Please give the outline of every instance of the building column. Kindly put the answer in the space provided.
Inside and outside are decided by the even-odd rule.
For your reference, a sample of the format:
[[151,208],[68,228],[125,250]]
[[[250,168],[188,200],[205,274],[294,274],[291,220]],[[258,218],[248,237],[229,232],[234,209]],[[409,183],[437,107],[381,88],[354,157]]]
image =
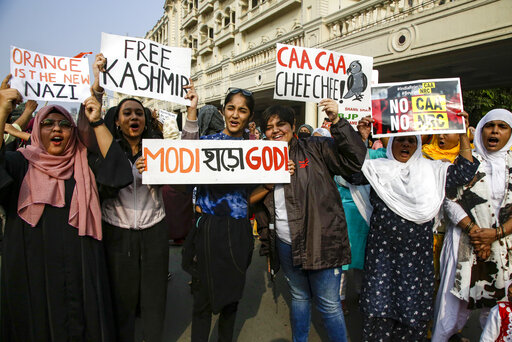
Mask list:
[[318,127],[317,124],[318,119],[317,104],[313,102],[306,102],[305,105],[305,123],[315,128]]

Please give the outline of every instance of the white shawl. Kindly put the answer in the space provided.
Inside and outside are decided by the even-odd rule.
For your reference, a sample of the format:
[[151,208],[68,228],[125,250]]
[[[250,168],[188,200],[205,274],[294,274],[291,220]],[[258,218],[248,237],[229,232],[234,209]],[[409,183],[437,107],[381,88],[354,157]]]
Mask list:
[[512,113],[504,109],[495,109],[488,112],[479,122],[475,130],[474,138],[475,152],[483,158],[482,164],[480,168],[485,171],[487,175],[490,175],[489,182],[492,206],[497,212],[500,208],[505,194],[506,182],[506,177],[505,173],[506,167],[506,155],[512,145],[512,135],[502,149],[496,152],[489,152],[484,146],[482,139],[482,129],[488,122],[498,120],[505,122],[512,128]]
[[445,188],[447,169],[452,164],[436,160],[429,160],[422,157],[421,136],[416,136],[418,142],[416,151],[406,163],[399,162],[393,157],[392,148],[394,138],[390,138],[387,147],[387,159],[366,159],[363,165],[362,170],[367,179],[378,195],[391,210],[406,220],[421,224],[429,221],[436,216],[443,202],[445,194]]

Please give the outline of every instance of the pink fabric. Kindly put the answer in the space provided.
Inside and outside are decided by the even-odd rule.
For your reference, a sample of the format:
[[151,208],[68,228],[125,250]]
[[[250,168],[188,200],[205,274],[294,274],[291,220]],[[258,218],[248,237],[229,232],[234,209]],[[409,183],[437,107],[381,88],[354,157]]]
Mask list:
[[18,149],[29,162],[28,170],[21,185],[18,201],[18,213],[21,218],[33,227],[38,224],[46,204],[56,207],[65,207],[65,181],[73,175],[76,183],[71,200],[68,223],[72,226],[77,228],[80,236],[89,235],[98,240],[102,239],[100,202],[94,175],[88,165],[86,148],[77,137],[76,125],[72,129],[71,135],[63,155],[56,156],[48,154],[44,148],[41,139],[40,122],[51,113],[60,113],[73,123],[72,118],[65,108],[57,105],[43,107],[35,117],[33,130],[31,136],[31,145]]
[[376,149],[382,148],[384,147],[381,140],[379,140],[381,139],[377,140],[373,143],[372,148],[374,150],[378,150]]

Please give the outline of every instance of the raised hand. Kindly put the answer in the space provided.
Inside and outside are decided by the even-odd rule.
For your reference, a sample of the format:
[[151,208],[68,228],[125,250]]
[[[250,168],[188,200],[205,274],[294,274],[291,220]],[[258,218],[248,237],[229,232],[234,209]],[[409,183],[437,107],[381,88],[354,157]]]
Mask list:
[[358,123],[357,125],[357,129],[361,136],[363,141],[366,141],[371,133],[371,124],[376,121],[370,116],[366,116],[362,118],[361,118]]
[[324,111],[329,118],[330,121],[334,124],[338,122],[339,121],[338,110],[338,104],[335,100],[331,99],[324,99],[320,101],[319,105],[323,107],[322,111]]

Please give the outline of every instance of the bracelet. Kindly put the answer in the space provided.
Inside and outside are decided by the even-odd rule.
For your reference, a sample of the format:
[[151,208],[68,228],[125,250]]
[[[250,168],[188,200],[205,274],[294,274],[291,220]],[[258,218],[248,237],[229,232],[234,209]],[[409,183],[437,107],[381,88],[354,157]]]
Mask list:
[[472,229],[475,224],[474,222],[471,222],[468,228],[467,233],[468,235],[470,233]]
[[472,151],[472,149],[471,148],[467,148],[465,149],[460,149],[459,152],[464,151]]
[[274,188],[273,184],[269,189],[269,187],[267,187],[267,185],[262,186],[268,191],[272,191]]
[[506,236],[505,230],[503,226],[501,225],[496,228],[496,240],[499,240]]
[[101,118],[97,121],[93,122],[89,122],[89,125],[94,128],[99,126],[103,124],[104,122],[105,121]]
[[470,221],[466,226],[464,229],[464,231],[466,234],[470,234],[469,233],[471,229],[474,225],[475,223],[472,221]]

